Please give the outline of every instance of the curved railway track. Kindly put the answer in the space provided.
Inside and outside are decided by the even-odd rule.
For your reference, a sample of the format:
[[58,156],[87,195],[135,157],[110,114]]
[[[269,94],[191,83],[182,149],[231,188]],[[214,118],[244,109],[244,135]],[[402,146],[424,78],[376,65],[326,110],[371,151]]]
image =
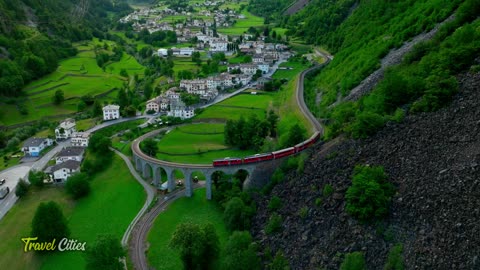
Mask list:
[[[130,253],[131,259],[135,269],[149,270],[146,254],[148,247],[146,244],[147,235],[152,226],[155,219],[158,215],[168,207],[171,203],[177,199],[186,196],[182,189],[177,189],[166,197],[160,198],[161,201],[157,202],[156,205],[141,218],[135,227],[132,233],[132,237],[130,243]],[[194,189],[199,188],[205,185],[203,183],[194,184]]]
[[[160,202],[150,211],[145,214],[139,221],[132,232],[132,237],[130,243],[130,256],[135,269],[142,270],[150,270],[145,253],[148,248],[146,245],[146,241],[147,233],[153,225],[155,218],[171,203],[175,200],[184,196],[184,193],[177,190],[170,194],[168,199]],[[323,64],[316,65],[302,72],[297,82],[296,101],[301,111],[307,118],[311,125],[314,132],[318,132],[323,135],[323,128],[316,118],[310,111],[306,105],[304,99],[304,83],[305,75],[310,72],[325,65],[330,61],[330,57],[323,55],[326,60]],[[162,131],[169,129],[167,128],[163,128],[145,134],[134,140],[131,147],[133,152],[138,156],[155,164],[183,168],[199,168],[203,169],[208,168],[213,168],[212,164],[189,164],[164,161],[153,158],[143,153],[140,148],[140,143],[145,139],[156,135]],[[202,185],[196,184],[193,188],[198,188]]]

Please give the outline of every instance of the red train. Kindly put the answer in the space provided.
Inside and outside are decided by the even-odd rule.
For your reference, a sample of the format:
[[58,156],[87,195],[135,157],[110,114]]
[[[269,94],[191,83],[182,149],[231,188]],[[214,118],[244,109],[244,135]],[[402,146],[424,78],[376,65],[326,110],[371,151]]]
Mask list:
[[240,159],[242,158],[231,158],[229,157],[224,159],[214,160],[213,163],[213,167],[228,166],[244,164],[248,164],[277,159],[293,155],[302,151],[313,145],[313,144],[319,140],[320,134],[319,132],[315,132],[309,139],[303,142],[298,144],[293,147],[287,148],[269,153],[258,154]]

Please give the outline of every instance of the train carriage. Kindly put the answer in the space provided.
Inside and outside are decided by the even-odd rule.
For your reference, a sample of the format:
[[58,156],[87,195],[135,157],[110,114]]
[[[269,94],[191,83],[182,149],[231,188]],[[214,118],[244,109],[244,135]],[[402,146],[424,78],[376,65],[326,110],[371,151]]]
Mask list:
[[265,153],[261,154],[257,154],[253,156],[251,156],[244,158],[244,163],[252,163],[264,161],[271,160],[273,159],[273,154],[271,153]]
[[283,157],[295,154],[295,147],[291,147],[289,148],[288,148],[277,151],[272,152],[274,159],[278,159]]

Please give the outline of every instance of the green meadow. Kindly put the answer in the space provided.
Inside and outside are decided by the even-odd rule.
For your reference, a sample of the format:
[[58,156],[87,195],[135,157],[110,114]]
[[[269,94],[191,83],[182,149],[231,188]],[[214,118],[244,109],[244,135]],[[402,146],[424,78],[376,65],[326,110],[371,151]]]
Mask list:
[[[104,43],[97,40],[79,43],[75,45],[78,50],[78,54],[74,57],[60,61],[59,66],[56,71],[33,82],[27,85],[23,90],[27,97],[21,102],[28,112],[28,115],[21,115],[15,104],[3,104],[0,107],[0,125],[10,125],[52,117],[70,114],[76,112],[80,97],[89,94],[103,100],[109,100],[108,94],[116,88],[120,87],[129,79],[119,76],[121,69],[126,69],[129,75],[140,74],[144,73],[144,67],[137,62],[133,57],[125,53],[119,62],[115,62],[107,64],[104,71],[98,66],[95,59],[94,48],[95,45],[103,45]],[[52,99],[57,90],[63,90],[65,100],[62,104],[58,105],[53,104]],[[110,41],[105,41],[109,48],[113,47],[114,43]]]
[[189,163],[210,164],[215,159],[220,159],[226,157],[241,157],[254,154],[254,151],[244,151],[227,146],[224,142],[224,124],[205,124],[193,124],[176,128],[161,138],[158,143],[158,151],[156,157],[162,160]]
[[0,222],[0,255],[0,265],[8,265],[10,270],[31,269],[85,269],[85,264],[83,252],[57,252],[40,256],[31,252],[23,253],[23,243],[20,238],[30,236],[31,222],[36,209],[41,202],[54,201],[60,204],[67,219],[71,234],[71,238],[87,242],[87,247],[93,243],[98,234],[112,234],[120,240],[129,224],[142,206],[146,197],[142,188],[131,175],[123,161],[115,155],[112,165],[103,172],[96,175],[91,180],[91,193],[85,198],[75,201],[68,197],[62,186],[51,186],[40,189],[32,189],[28,195],[18,201]]
[[230,35],[241,35],[248,30],[249,27],[259,27],[264,25],[264,19],[260,17],[258,17],[248,12],[248,11],[244,10],[241,14],[245,15],[245,19],[236,19],[236,23],[231,27],[225,28],[219,28],[218,31],[220,33]]
[[151,266],[158,270],[182,269],[182,264],[179,253],[167,246],[177,225],[184,222],[191,222],[197,224],[201,224],[212,223],[216,230],[220,243],[220,249],[223,248],[228,237],[228,233],[223,221],[223,214],[221,209],[215,202],[206,200],[205,195],[205,188],[194,190],[194,195],[190,198],[180,198],[167,207],[166,211],[162,212],[155,221],[147,237],[149,243],[149,247],[147,255],[148,260]]

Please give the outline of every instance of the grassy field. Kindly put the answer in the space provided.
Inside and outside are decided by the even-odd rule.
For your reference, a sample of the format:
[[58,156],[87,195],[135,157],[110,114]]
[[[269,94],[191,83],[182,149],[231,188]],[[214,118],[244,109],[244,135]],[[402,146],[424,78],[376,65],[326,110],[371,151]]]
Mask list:
[[[72,238],[87,242],[87,246],[95,241],[97,235],[102,234],[112,234],[120,240],[129,224],[133,219],[142,206],[145,200],[145,194],[141,186],[136,182],[124,163],[119,157],[115,156],[113,160],[112,166],[105,171],[95,176],[92,182],[92,192],[88,197],[77,202],[68,218]],[[85,262],[82,253],[70,252],[56,253],[46,257],[41,269],[85,269]]]
[[285,70],[277,70],[272,77],[278,79],[286,79],[289,81],[283,86],[283,90],[276,93],[274,103],[274,107],[278,108],[278,113],[280,116],[280,120],[278,126],[278,132],[280,136],[279,140],[280,146],[287,138],[288,132],[293,124],[300,123],[306,129],[308,134],[312,134],[311,126],[306,117],[301,112],[296,102],[295,96],[296,92],[296,86],[300,73],[308,67],[307,63],[303,63],[299,61],[290,61],[279,65],[282,67],[289,67],[293,69]]
[[274,94],[256,95],[240,94],[214,105],[207,108],[200,114],[195,118],[202,119],[207,119],[211,118],[218,119],[238,119],[242,116],[246,118],[252,114],[256,114],[258,118],[262,119],[266,117],[267,110],[271,105],[273,100]]
[[156,157],[163,160],[187,163],[196,163],[209,164],[215,159],[223,158],[228,156],[233,157],[249,155],[255,153],[251,151],[244,151],[232,148],[224,144],[224,133],[223,135],[224,124],[192,124],[175,129],[163,137],[158,143],[159,152]]
[[[125,54],[119,62],[109,64],[105,67],[105,71],[98,67],[93,50],[95,45],[105,44],[97,40],[93,40],[89,42],[83,42],[75,45],[79,52],[75,57],[70,58],[60,61],[59,66],[56,71],[50,74],[28,84],[23,90],[27,95],[26,100],[22,102],[29,113],[26,115],[21,115],[15,104],[1,104],[0,109],[0,125],[11,125],[53,116],[70,114],[76,112],[80,97],[84,95],[90,94],[94,96],[107,93],[113,89],[122,86],[126,79],[118,75],[123,67],[130,75],[139,74],[143,74],[144,68],[132,56]],[[65,101],[60,105],[53,105],[52,98],[57,89],[64,92]],[[107,44],[111,49],[114,45],[114,42],[108,41]],[[108,97],[101,99],[108,100]]]
[[54,253],[43,256],[36,256],[33,252],[23,253],[23,244],[19,238],[29,236],[31,229],[30,224],[37,207],[41,202],[54,201],[60,204],[67,219],[71,230],[71,237],[80,241],[86,241],[87,245],[92,244],[98,234],[110,233],[121,239],[128,225],[141,207],[145,199],[145,195],[141,186],[133,179],[121,158],[115,157],[111,166],[105,171],[97,175],[91,182],[92,192],[88,197],[75,202],[68,197],[62,187],[49,187],[39,190],[31,190],[31,193],[17,202],[10,211],[0,222],[0,265],[8,266],[10,270],[25,269],[85,269],[84,253],[74,252]]
[[231,27],[225,28],[219,28],[218,31],[219,33],[231,35],[240,35],[247,31],[249,27],[256,27],[263,26],[264,24],[264,19],[260,17],[258,17],[252,14],[245,10],[241,12],[245,17],[245,19],[236,19],[237,22]]
[[199,189],[194,191],[194,196],[191,198],[180,198],[168,207],[166,211],[160,214],[155,221],[153,226],[148,235],[148,240],[150,245],[147,255],[150,264],[158,270],[167,269],[182,269],[182,265],[179,254],[174,250],[168,248],[168,244],[177,225],[183,222],[189,221],[198,224],[212,223],[215,227],[220,243],[222,249],[228,237],[228,233],[223,222],[223,216],[220,208],[213,202],[205,199],[205,189]]

